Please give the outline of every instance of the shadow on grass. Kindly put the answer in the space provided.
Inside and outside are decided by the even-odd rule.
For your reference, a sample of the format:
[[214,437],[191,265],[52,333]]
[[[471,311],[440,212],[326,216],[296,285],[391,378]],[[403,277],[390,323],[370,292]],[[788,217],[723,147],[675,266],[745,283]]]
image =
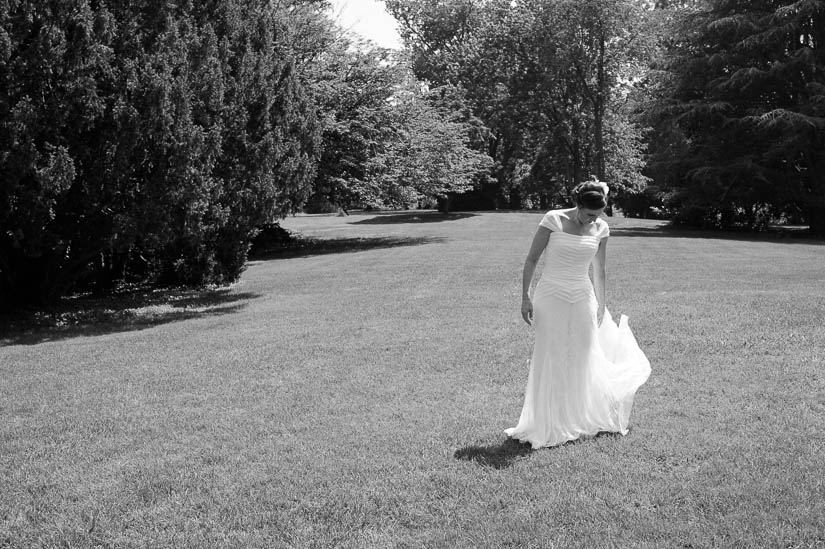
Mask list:
[[718,231],[697,229],[675,228],[665,225],[654,227],[611,227],[610,235],[618,237],[656,237],[731,240],[753,242],[767,242],[783,244],[796,244],[825,245],[825,240],[810,234],[807,230],[792,228],[778,228],[765,232],[756,233],[727,231]]
[[534,451],[529,443],[522,443],[514,439],[508,438],[499,444],[483,446],[468,446],[457,450],[454,454],[455,459],[465,461],[472,461],[482,466],[500,469],[510,467],[518,458],[526,456],[530,454]]
[[[499,444],[483,446],[468,446],[458,450],[453,454],[456,460],[473,461],[482,466],[500,469],[510,467],[519,458],[527,456],[538,450],[534,450],[530,443],[523,443],[515,439],[508,438]],[[577,445],[596,439],[613,438],[622,438],[621,433],[604,431],[592,436],[583,436],[577,439],[552,447],[545,448],[545,450],[552,450],[558,448]]]
[[448,221],[452,221],[476,216],[478,214],[472,213],[444,213],[436,211],[406,211],[404,212],[386,212],[378,213],[373,217],[366,219],[352,222],[353,225],[386,224],[427,223],[434,223]]
[[241,310],[249,300],[256,298],[260,294],[248,293],[233,293],[227,288],[210,290],[151,290],[126,292],[104,297],[82,297],[65,298],[53,305],[41,310],[22,311],[0,315],[0,345],[31,345],[48,341],[144,329],[167,323],[205,317],[230,314]]
[[251,260],[266,260],[299,257],[305,257],[317,255],[357,252],[385,248],[422,245],[432,243],[441,243],[447,239],[440,237],[391,237],[359,237],[326,239],[299,237],[288,243],[268,249],[259,250],[249,256]]

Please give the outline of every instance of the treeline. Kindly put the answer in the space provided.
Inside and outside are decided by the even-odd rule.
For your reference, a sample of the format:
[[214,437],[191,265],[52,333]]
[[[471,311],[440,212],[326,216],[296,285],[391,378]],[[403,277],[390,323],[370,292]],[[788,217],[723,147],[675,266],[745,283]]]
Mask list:
[[613,202],[630,215],[670,218],[677,224],[714,228],[757,230],[778,221],[809,225],[813,233],[825,235],[825,0],[551,0],[385,0],[400,24],[418,77],[434,83],[462,87],[469,106],[490,131],[488,154],[495,160],[494,179],[478,197],[485,206],[548,206],[563,202],[570,186],[592,174],[609,181],[615,192]]
[[571,187],[592,175],[611,183],[611,203],[630,215],[663,217],[684,225],[757,230],[777,221],[809,225],[813,233],[825,235],[825,0],[384,0],[400,25],[405,51],[393,52],[348,38],[332,21],[325,0],[10,0],[0,3],[0,307],[47,302],[69,292],[109,290],[126,284],[197,285],[234,281],[243,269],[251,242],[262,228],[293,212],[434,206],[444,209],[549,208],[566,204]]
[[409,206],[472,186],[488,164],[486,157],[468,146],[479,134],[468,112],[452,108],[448,89],[433,97],[392,53],[364,45],[356,48],[330,20],[325,3],[312,0],[139,0],[135,1],[61,0],[0,2],[0,308],[29,303],[45,303],[72,291],[101,291],[129,283],[201,285],[235,280],[242,271],[252,239],[260,228],[304,207]]

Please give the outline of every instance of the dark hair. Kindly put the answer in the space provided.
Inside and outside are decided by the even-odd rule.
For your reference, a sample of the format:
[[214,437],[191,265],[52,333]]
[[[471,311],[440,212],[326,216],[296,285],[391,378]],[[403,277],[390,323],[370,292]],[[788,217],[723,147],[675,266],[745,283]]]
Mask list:
[[606,195],[606,190],[607,186],[603,183],[596,180],[579,183],[571,192],[577,206],[593,210],[605,208],[607,204]]

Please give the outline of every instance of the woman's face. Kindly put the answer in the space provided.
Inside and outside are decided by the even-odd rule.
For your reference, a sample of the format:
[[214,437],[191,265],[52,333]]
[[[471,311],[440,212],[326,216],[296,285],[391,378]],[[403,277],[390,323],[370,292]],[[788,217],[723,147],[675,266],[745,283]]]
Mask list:
[[594,223],[599,216],[604,212],[604,208],[596,209],[589,209],[581,206],[577,208],[577,217],[580,223],[585,224]]

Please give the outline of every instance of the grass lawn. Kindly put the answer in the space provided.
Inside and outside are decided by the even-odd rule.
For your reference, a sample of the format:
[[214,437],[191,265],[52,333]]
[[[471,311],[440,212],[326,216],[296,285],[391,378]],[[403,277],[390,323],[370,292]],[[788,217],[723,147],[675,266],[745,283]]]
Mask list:
[[650,221],[612,219],[608,258],[608,308],[627,316],[652,365],[652,377],[638,393],[628,436],[606,436],[539,451],[506,440],[502,429],[515,425],[520,412],[532,335],[519,315],[521,267],[540,213],[441,214],[410,212],[392,214],[294,217],[282,225],[307,237],[337,240],[282,256],[255,260],[233,288],[206,292],[159,292],[99,301],[77,299],[37,319],[32,329],[6,323],[0,350],[0,547],[788,547],[825,547],[825,246],[819,241],[671,232]]

